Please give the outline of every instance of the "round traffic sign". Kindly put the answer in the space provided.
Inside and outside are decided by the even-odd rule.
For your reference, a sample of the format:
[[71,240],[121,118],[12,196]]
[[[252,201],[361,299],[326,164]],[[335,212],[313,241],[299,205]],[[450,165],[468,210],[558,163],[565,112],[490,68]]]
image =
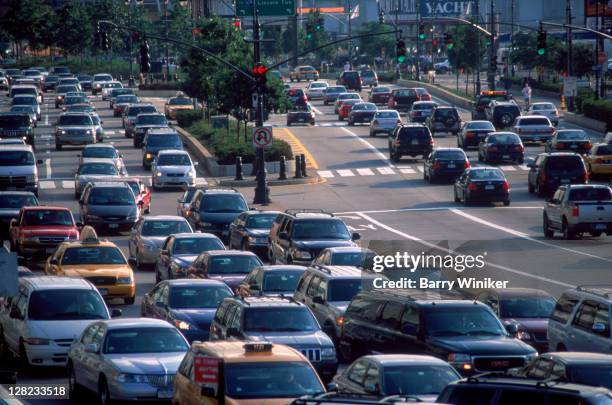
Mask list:
[[272,129],[269,127],[258,127],[253,129],[253,145],[256,147],[266,147],[272,143]]

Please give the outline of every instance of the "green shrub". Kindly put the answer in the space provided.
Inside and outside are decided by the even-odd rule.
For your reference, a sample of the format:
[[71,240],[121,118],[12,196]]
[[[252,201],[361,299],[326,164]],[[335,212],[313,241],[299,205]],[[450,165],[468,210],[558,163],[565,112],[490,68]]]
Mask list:
[[584,112],[585,116],[601,121],[605,122],[607,125],[607,130],[612,129],[612,101],[602,100],[586,99],[583,103],[582,107]]
[[197,110],[180,110],[176,111],[176,118],[179,126],[183,128],[188,128],[197,121],[201,120],[203,116],[203,110],[199,109]]
[[176,90],[178,91],[182,89],[181,84],[182,83],[176,82],[156,82],[158,83],[153,83],[141,84],[138,86],[139,90]]
[[575,109],[576,107],[576,112],[581,113],[583,113],[583,103],[587,100],[593,99],[594,95],[592,90],[583,88],[579,88],[577,92],[577,94],[574,99]]

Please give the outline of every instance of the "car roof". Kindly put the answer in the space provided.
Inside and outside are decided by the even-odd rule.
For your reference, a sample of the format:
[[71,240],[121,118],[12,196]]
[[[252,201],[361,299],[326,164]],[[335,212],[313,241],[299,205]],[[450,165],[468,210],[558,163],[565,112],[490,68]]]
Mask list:
[[174,329],[174,326],[164,320],[159,319],[149,318],[139,317],[141,318],[118,318],[107,320],[101,321],[106,325],[108,330],[112,330],[128,328],[151,328],[155,327],[157,328],[161,327],[170,329]]
[[90,187],[99,188],[122,187],[123,187],[131,189],[130,187],[122,178],[121,181],[94,181],[89,183],[93,186]]
[[70,208],[59,206],[55,206],[42,205],[38,206],[33,206],[23,207],[24,210],[50,210],[67,211],[71,212]]
[[147,222],[150,221],[170,221],[174,220],[175,221],[179,221],[183,222],[187,220],[184,217],[176,215],[148,215],[143,217],[143,221]]
[[583,352],[550,352],[539,355],[545,357],[549,357],[553,359],[561,362],[568,365],[599,364],[612,364],[612,354],[599,353]]
[[176,239],[195,238],[212,238],[217,239],[219,238],[215,235],[210,233],[202,233],[197,232],[193,233],[180,233],[172,234]]
[[96,288],[89,282],[83,278],[58,276],[40,276],[36,276],[20,279],[20,283],[26,284],[35,290],[69,289],[74,289],[93,290]]
[[348,279],[361,278],[369,278],[380,277],[379,275],[363,271],[361,268],[353,266],[325,265],[315,265],[308,267],[308,270],[316,272],[320,275],[323,275],[327,277]]
[[254,253],[249,251],[231,250],[210,250],[205,252],[208,256],[252,256],[257,257]]
[[179,149],[170,149],[166,150],[162,150],[158,152],[158,157],[162,155],[172,154],[176,154],[189,155],[187,151]]
[[0,193],[0,195],[19,195],[30,196],[34,196],[34,193],[29,191],[21,191],[17,190],[11,191],[5,190],[1,190]]
[[31,145],[10,144],[5,144],[7,145],[3,145],[1,151],[0,149],[0,153],[3,151],[9,151],[7,150],[18,151],[28,151],[33,152]]
[[485,123],[488,124],[493,125],[490,121],[486,120],[473,120],[466,122],[466,125],[473,124],[481,123]]
[[375,112],[379,113],[383,112],[387,113],[389,112],[398,114],[399,116],[399,112],[397,110],[387,109],[380,109]]
[[570,291],[585,293],[597,296],[608,300],[612,300],[612,285],[581,285]]
[[330,247],[323,250],[329,251],[333,253],[364,253],[362,252],[371,253],[377,253],[372,250],[367,248],[356,246],[340,246],[336,247]]
[[226,283],[220,280],[212,279],[173,279],[169,280],[165,280],[167,284],[174,287],[183,286],[223,286],[227,287]]
[[114,159],[110,158],[87,158],[86,156],[87,161],[84,162],[79,165],[80,166],[88,165],[93,164],[105,164],[116,165]]
[[195,353],[202,352],[209,353],[216,357],[220,357],[227,363],[240,363],[283,362],[292,362],[299,361],[304,363],[308,363],[304,357],[294,349],[284,345],[278,344],[272,344],[271,352],[246,352],[244,346],[248,343],[252,344],[255,342],[235,341],[217,341],[213,342],[193,342],[192,349]]
[[282,213],[279,211],[267,211],[251,210],[246,212],[242,213],[244,214],[247,214],[248,216],[267,215],[277,215]]
[[306,270],[308,268],[304,266],[292,265],[263,265],[256,268],[262,269],[264,272],[289,271],[294,271],[298,272],[298,271],[302,272]]
[[116,147],[113,145],[111,144],[97,143],[96,144],[92,144],[84,145],[86,146],[82,149],[86,149],[105,148],[111,148],[116,150]]
[[456,291],[448,290],[424,290],[416,289],[406,290],[390,289],[363,290],[359,294],[380,295],[394,297],[424,304],[440,305],[444,305],[448,306],[453,305],[468,306],[472,305],[476,306],[480,305],[486,307],[485,305],[477,301],[461,299],[461,294]]
[[552,295],[545,291],[540,289],[532,288],[527,288],[513,287],[515,288],[510,288],[488,289],[480,292],[495,292],[498,296],[506,298],[509,297],[518,297],[516,296],[525,297],[535,297],[539,296],[552,297]]
[[307,309],[307,307],[302,303],[296,300],[291,296],[286,297],[282,296],[253,296],[241,297],[233,296],[223,299],[230,301],[235,301],[243,304],[249,307],[301,307]]
[[367,355],[360,358],[362,359],[366,359],[376,363],[382,366],[400,366],[405,365],[405,366],[428,365],[443,365],[448,366],[447,362],[436,357],[425,355],[403,354],[388,354],[386,355]]
[[178,133],[176,129],[168,127],[169,128],[158,128],[150,129],[147,133],[148,136],[153,135],[178,135]]
[[458,385],[477,385],[494,385],[513,386],[518,387],[522,386],[526,388],[529,387],[533,387],[542,390],[544,389],[556,391],[573,391],[577,393],[586,392],[606,394],[610,392],[608,389],[602,387],[598,387],[555,381],[548,383],[538,379],[524,378],[516,378],[501,376],[497,376],[491,374],[484,376],[472,377],[455,381],[450,383],[449,386]]
[[524,115],[516,117],[518,118],[516,119],[520,120],[525,119],[530,119],[535,118],[544,119],[548,120],[549,119],[545,116],[541,115]]

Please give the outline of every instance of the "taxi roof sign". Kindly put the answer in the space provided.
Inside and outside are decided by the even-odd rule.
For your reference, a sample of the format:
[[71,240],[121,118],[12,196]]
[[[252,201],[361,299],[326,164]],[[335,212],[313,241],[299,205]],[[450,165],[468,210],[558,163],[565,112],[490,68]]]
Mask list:
[[88,225],[87,225],[82,228],[80,235],[81,241],[83,243],[89,243],[96,244],[100,242],[98,238],[97,234],[94,228]]
[[271,343],[248,343],[244,344],[245,353],[262,352],[271,352],[272,350],[273,344]]
[[496,91],[490,90],[486,90],[488,91],[481,91],[481,95],[507,95],[508,93],[507,91],[503,90],[494,90]]

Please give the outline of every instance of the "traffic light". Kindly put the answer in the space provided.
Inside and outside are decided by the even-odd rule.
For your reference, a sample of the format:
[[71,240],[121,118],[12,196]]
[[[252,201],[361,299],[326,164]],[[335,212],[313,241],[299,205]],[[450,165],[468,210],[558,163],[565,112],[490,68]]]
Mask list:
[[315,31],[321,31],[323,28],[324,21],[322,17],[318,17],[315,21],[314,27]]
[[423,23],[419,24],[419,30],[418,37],[420,40],[424,40],[426,36],[425,31],[425,27]]
[[266,84],[267,80],[266,77],[267,71],[267,67],[260,63],[254,66],[252,71],[255,78],[256,88],[259,93],[264,93],[266,89]]
[[490,65],[491,71],[496,71],[497,69],[497,56],[498,55],[494,54],[490,56]]
[[547,35],[546,31],[540,28],[538,32],[537,41],[537,51],[538,55],[543,55],[546,53],[547,45]]
[[101,36],[101,48],[104,50],[109,50],[110,48],[110,38],[108,33],[104,31],[102,31]]
[[143,44],[141,44],[140,49],[140,67],[141,73],[147,73],[149,72],[151,68],[150,61],[150,48],[148,42],[145,37]]
[[234,16],[233,23],[234,30],[239,30],[241,27],[241,20],[239,18],[235,17]]
[[454,41],[452,35],[449,33],[445,33],[444,37],[444,41],[446,46],[448,50],[451,50],[454,46]]
[[306,37],[309,41],[310,40],[313,38],[313,25],[311,22],[307,22],[306,25]]
[[405,62],[407,53],[406,46],[404,41],[400,39],[401,40],[397,40],[396,47],[396,58],[398,63],[402,63]]
[[380,10],[378,17],[378,20],[380,24],[384,24],[385,22],[385,14],[383,10]]

